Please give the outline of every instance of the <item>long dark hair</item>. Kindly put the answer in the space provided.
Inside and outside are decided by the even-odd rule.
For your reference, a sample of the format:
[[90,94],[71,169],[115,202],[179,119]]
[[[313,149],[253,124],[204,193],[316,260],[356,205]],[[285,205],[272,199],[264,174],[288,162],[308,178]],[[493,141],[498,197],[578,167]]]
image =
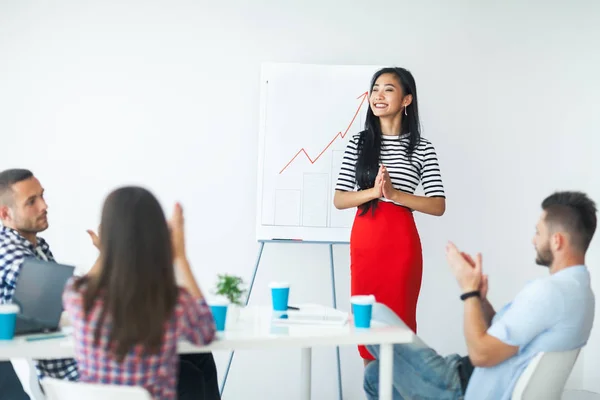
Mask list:
[[109,342],[118,361],[122,362],[126,354],[136,345],[142,345],[147,353],[157,354],[162,344],[165,324],[172,315],[177,301],[178,293],[173,265],[172,247],[169,229],[162,209],[156,198],[148,190],[138,187],[123,187],[112,192],[105,201],[103,208],[100,229],[100,268],[98,276],[86,276],[77,281],[75,288],[86,286],[83,296],[84,313],[88,319],[97,299],[102,299],[104,304],[94,334],[94,343],[98,347],[102,326],[108,313],[112,318]]
[[[379,167],[382,137],[382,132],[379,117],[374,116],[370,103],[367,111],[364,129],[361,133],[358,143],[358,156],[355,168],[356,181],[359,190],[373,188]],[[393,74],[400,85],[404,96],[412,94],[412,101],[406,109],[407,115],[402,115],[400,135],[409,133],[409,142],[407,154],[410,162],[413,153],[420,140],[421,135],[418,108],[416,84],[414,78],[410,72],[403,68],[395,68],[389,67],[378,70],[372,77],[369,93],[369,99],[375,83],[382,74]],[[379,200],[375,199],[359,206],[362,216],[370,209],[374,212]]]

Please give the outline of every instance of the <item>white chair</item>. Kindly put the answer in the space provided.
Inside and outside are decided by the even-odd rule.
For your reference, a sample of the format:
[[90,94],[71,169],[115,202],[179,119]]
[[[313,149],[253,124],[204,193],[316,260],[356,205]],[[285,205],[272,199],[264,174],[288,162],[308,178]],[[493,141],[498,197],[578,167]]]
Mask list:
[[567,380],[577,359],[581,349],[577,349],[560,352],[542,352],[533,358],[518,380],[513,391],[512,400],[560,400]]
[[[567,380],[579,355],[581,348],[568,351],[540,353],[535,357],[531,361],[521,375],[516,384],[512,394],[511,400],[560,400]],[[381,322],[392,325],[405,325],[399,317],[390,309],[386,306],[380,303],[375,303],[372,312],[372,319]],[[420,341],[419,337],[415,336],[415,341]]]
[[600,394],[593,392],[585,390],[578,390],[573,389],[569,390],[564,390],[561,400],[600,400]]
[[12,364],[16,373],[20,380],[24,390],[29,396],[31,400],[46,400],[42,392],[38,382],[37,373],[35,366],[35,362],[31,359],[26,359],[11,359]]
[[95,384],[65,381],[52,378],[44,378],[41,381],[47,400],[103,400],[107,399],[114,400],[152,400],[150,394],[144,389],[140,387],[113,385]]

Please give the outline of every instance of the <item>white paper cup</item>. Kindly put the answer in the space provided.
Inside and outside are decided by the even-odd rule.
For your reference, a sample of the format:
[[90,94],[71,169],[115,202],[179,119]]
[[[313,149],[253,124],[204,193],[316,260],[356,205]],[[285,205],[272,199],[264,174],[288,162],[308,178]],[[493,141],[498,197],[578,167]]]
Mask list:
[[281,289],[290,288],[290,284],[287,282],[272,282],[269,284],[269,288],[274,289]]
[[215,297],[211,298],[208,298],[207,300],[207,304],[211,306],[226,306],[230,304],[229,300],[227,298],[223,297]]
[[351,297],[350,301],[352,304],[363,305],[371,305],[375,303],[375,296],[373,295],[356,295]]

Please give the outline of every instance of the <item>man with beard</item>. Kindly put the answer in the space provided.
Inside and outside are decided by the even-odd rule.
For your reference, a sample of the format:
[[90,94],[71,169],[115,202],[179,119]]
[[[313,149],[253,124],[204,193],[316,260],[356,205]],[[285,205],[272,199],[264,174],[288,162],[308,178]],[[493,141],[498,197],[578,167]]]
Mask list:
[[[3,224],[0,228],[0,304],[12,302],[14,293],[23,261],[28,257],[32,257],[48,261],[55,261],[47,243],[41,238],[36,235],[48,229],[47,205],[44,199],[44,190],[37,178],[29,170],[19,169],[11,169],[0,172],[0,220]],[[36,363],[38,378],[45,376],[76,381],[79,377],[76,363],[74,359],[62,359],[58,360],[41,360]],[[2,377],[0,391],[9,398],[14,399],[28,398],[16,376],[12,367],[9,362],[2,362],[0,366]]]
[[[590,285],[590,276],[585,263],[585,256],[596,229],[597,220],[595,203],[582,192],[556,192],[542,202],[542,212],[533,242],[537,254],[536,263],[549,268],[549,276],[531,281],[521,290],[513,301],[496,313],[486,297],[488,287],[487,278],[482,272],[482,259],[479,253],[474,259],[469,255],[459,251],[453,243],[449,243],[446,249],[447,260],[462,292],[461,299],[464,303],[464,333],[468,350],[468,358],[454,354],[442,357],[417,338],[414,343],[394,345],[394,399],[406,399],[421,398],[483,400],[510,399],[518,378],[537,353],[565,351],[580,348],[587,343],[593,323],[595,298]],[[379,361],[374,361],[365,370],[364,389],[369,399],[378,399]],[[397,317],[382,305],[377,304],[372,318],[391,323],[398,322]],[[380,346],[368,345],[368,350],[378,359]]]
[[[47,205],[44,199],[44,189],[32,172],[25,169],[11,169],[0,172],[0,245],[0,304],[11,303],[17,283],[22,263],[28,256],[54,262],[54,258],[46,241],[37,234],[46,230],[49,225],[47,217]],[[212,353],[199,353],[195,354],[183,354],[179,356],[178,399],[207,399],[216,400],[220,399],[217,370]],[[76,361],[72,359],[61,359],[59,360],[40,360],[35,363],[39,380],[45,376],[73,381],[80,379]],[[12,367],[11,362],[0,362],[0,398],[14,400],[29,399]],[[94,232],[88,231],[95,246],[99,248],[99,238]]]

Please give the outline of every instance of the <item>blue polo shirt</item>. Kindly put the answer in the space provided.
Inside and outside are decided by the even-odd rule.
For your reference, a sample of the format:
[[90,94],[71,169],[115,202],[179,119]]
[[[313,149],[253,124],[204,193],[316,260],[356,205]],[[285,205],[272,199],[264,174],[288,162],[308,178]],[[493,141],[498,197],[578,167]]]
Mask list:
[[489,334],[510,345],[519,347],[518,353],[496,366],[487,368],[475,368],[468,385],[464,400],[509,400],[519,377],[532,359],[540,352],[566,351],[581,347],[587,343],[593,323],[595,311],[595,299],[590,284],[590,276],[586,267],[582,265],[570,267],[544,278],[534,280],[525,286],[513,301],[496,313],[488,330]]

